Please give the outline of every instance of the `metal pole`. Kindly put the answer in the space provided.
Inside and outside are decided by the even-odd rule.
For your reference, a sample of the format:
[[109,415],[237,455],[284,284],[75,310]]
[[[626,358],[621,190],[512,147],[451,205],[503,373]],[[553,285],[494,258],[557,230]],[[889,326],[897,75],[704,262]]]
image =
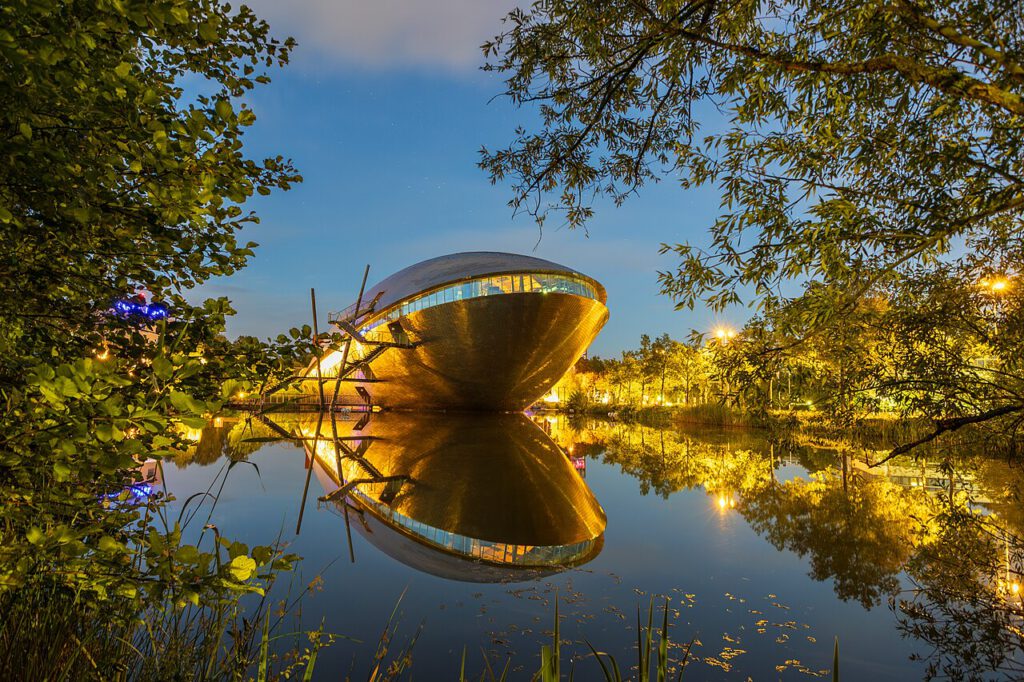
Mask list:
[[310,453],[310,465],[307,471],[296,529],[296,535],[300,533],[304,512],[312,471],[315,464],[316,451],[320,434],[324,411],[322,409],[318,411],[318,418],[312,447]]
[[321,351],[319,340],[315,294],[315,290],[311,287],[311,302],[313,321],[313,332],[314,352],[316,360],[319,400],[319,406],[322,411],[326,401],[325,400],[321,370],[321,363],[320,359]]
[[[352,342],[351,338],[346,340],[341,362],[339,366],[338,373],[330,406],[331,411],[334,412],[342,379],[346,368],[349,351]],[[365,268],[355,310],[355,318],[358,319],[363,296],[370,266],[368,263]]]

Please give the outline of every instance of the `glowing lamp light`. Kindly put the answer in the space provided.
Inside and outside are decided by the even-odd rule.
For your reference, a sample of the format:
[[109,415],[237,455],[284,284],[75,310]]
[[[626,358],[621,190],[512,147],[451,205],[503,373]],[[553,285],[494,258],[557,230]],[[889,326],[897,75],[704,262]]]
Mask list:
[[724,327],[716,327],[713,331],[715,337],[722,343],[726,343],[736,337],[736,332],[730,328]]
[[724,496],[719,496],[718,501],[718,505],[720,509],[726,509],[728,505],[728,499]]
[[544,397],[543,401],[547,403],[556,403],[560,401],[557,394],[554,390]]
[[126,490],[127,494],[127,503],[140,503],[144,502],[156,492],[152,484],[145,482],[141,482],[128,485],[121,491],[109,493],[103,496],[108,500],[117,500]]
[[987,289],[993,293],[998,294],[1005,292],[1011,287],[1011,283],[1010,279],[1004,276],[997,276],[990,279],[988,278],[980,280],[979,285],[983,288]]
[[1010,590],[1012,594],[1017,595],[1020,593],[1020,589],[1021,589],[1020,583],[1016,582],[1013,582],[1010,587]]
[[126,317],[140,317],[145,318],[151,321],[156,321],[167,318],[168,314],[167,308],[161,304],[157,303],[146,304],[141,296],[138,300],[120,300],[114,303],[113,307],[116,312]]

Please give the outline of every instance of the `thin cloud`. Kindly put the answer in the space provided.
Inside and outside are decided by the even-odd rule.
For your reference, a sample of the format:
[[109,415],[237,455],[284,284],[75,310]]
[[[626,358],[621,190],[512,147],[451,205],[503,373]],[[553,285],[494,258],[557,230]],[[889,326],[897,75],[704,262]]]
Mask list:
[[479,46],[502,30],[501,20],[516,4],[516,0],[450,0],[440,3],[423,0],[296,0],[289,2],[274,0],[250,0],[249,4],[256,14],[270,23],[276,35],[292,35],[300,44],[299,60],[306,61],[310,59],[370,70],[386,70],[400,68],[437,68],[457,72],[473,71],[484,62]]

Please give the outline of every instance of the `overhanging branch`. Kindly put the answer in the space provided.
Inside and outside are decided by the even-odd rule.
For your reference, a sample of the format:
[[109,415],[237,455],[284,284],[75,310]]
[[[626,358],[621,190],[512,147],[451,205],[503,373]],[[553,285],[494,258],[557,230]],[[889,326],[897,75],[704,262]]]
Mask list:
[[927,435],[910,443],[906,443],[895,448],[884,458],[869,466],[876,467],[887,462],[895,457],[908,452],[919,446],[929,442],[946,433],[953,432],[967,425],[979,423],[1017,412],[1024,411],[1024,404],[1011,404],[992,409],[980,414],[948,419],[935,420],[936,429]]

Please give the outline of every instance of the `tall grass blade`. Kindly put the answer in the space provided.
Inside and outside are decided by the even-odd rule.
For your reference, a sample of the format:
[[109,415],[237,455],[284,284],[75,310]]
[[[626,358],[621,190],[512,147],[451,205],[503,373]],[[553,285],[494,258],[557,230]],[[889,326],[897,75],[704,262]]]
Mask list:
[[832,678],[833,682],[839,682],[840,678],[839,667],[839,652],[838,637],[836,636],[834,640],[833,668],[832,673]]
[[679,663],[679,674],[677,677],[677,682],[682,680],[685,668],[687,664],[693,645],[696,640],[696,634],[687,645],[682,658]]
[[269,607],[264,619],[260,649],[258,676],[258,682],[266,682],[268,674],[269,638],[269,627],[271,614]]
[[[621,682],[621,673],[613,656],[603,652],[598,652],[589,641],[585,639],[585,642],[592,652],[601,667],[606,682]],[[606,656],[610,662],[611,668],[608,667],[602,659],[602,656]]]
[[543,645],[541,651],[541,678],[542,682],[552,682],[556,679],[553,675],[553,657],[551,645]]
[[554,597],[555,603],[554,641],[553,660],[554,666],[553,673],[555,682],[560,680],[560,627],[559,604],[559,598],[558,591],[556,588]]
[[657,654],[657,678],[658,682],[665,682],[668,668],[668,647],[669,643],[668,628],[669,599],[666,597],[665,601],[662,626]]
[[[505,664],[499,677],[496,677],[493,669],[487,655],[486,651],[481,646],[481,653],[483,657],[486,669],[487,678],[492,682],[505,682],[508,674],[509,667],[511,662],[511,658],[507,658]],[[463,664],[464,666],[465,650],[464,648],[463,657]],[[484,679],[482,675],[480,679]]]
[[321,644],[321,638],[323,627],[323,622],[322,620],[320,629],[316,633],[316,638],[313,643],[313,647],[308,660],[303,676],[303,682],[311,682]]

